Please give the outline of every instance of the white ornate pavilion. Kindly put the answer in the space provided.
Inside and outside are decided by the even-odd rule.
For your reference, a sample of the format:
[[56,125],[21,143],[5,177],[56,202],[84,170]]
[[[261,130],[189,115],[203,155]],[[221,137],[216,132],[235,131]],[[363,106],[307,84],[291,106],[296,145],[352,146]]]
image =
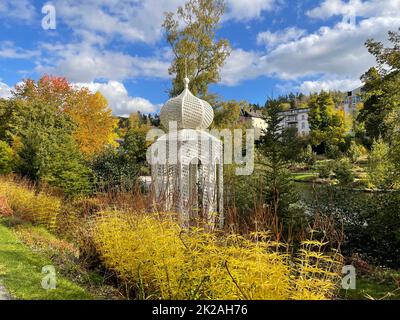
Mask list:
[[194,96],[189,89],[189,79],[185,77],[185,88],[180,95],[167,101],[161,110],[160,117],[161,123],[164,128],[168,128],[168,133],[158,138],[149,149],[152,175],[152,185],[156,203],[160,206],[161,210],[178,213],[180,224],[185,227],[196,225],[201,222],[209,226],[223,225],[223,152],[222,141],[205,131],[211,124],[213,120],[213,110],[209,103]]

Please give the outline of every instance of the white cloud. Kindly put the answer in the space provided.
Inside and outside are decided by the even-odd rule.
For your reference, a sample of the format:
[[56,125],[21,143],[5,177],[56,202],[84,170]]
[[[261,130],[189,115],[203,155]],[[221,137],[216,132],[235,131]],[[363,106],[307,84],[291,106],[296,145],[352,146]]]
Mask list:
[[133,112],[139,111],[142,113],[151,113],[159,111],[161,105],[153,104],[146,99],[139,97],[135,97],[129,96],[128,92],[123,83],[116,81],[111,80],[106,83],[98,83],[94,82],[86,83],[76,83],[75,86],[80,87],[87,87],[90,91],[95,92],[99,91],[103,94],[108,101],[109,105],[112,109],[114,115],[123,116],[127,117]]
[[353,14],[359,17],[374,17],[385,16],[398,17],[400,8],[400,0],[370,0],[366,1],[356,0],[351,0],[347,2],[340,0],[326,0],[321,3],[321,5],[308,11],[307,16],[318,19],[327,19],[333,16],[343,16]]
[[35,15],[35,8],[32,3],[28,0],[0,0],[0,17],[5,18],[25,21],[27,22],[32,21]]
[[231,19],[239,21],[247,21],[256,18],[260,18],[263,11],[270,11],[274,9],[277,2],[276,0],[227,0],[228,11],[223,19],[227,20]]
[[168,69],[170,62],[162,57],[141,57],[103,49],[87,44],[82,43],[62,45],[64,44],[42,44],[42,50],[49,55],[41,59],[36,68],[36,72],[43,73],[61,75],[65,76],[72,82],[89,82],[101,79],[108,80],[108,79],[123,80],[139,77],[144,78],[160,78],[164,79],[169,78]]
[[280,44],[288,42],[288,41],[297,40],[299,39],[306,34],[306,30],[300,29],[296,27],[290,27],[285,29],[277,32],[272,32],[268,30],[264,32],[259,33],[257,36],[257,43],[260,45],[265,45],[268,47],[273,47]]
[[[375,12],[372,16],[360,19],[356,25],[340,22],[331,27],[321,27],[317,32],[278,44],[271,50],[262,52],[246,51],[239,49],[235,50],[223,69],[222,76],[223,83],[229,85],[235,85],[244,80],[255,79],[261,76],[271,76],[285,80],[300,80],[306,77],[313,77],[335,79],[349,79],[358,80],[363,73],[376,63],[374,57],[370,55],[364,45],[365,41],[370,38],[386,42],[388,30],[397,30],[400,25],[400,1],[387,0],[389,10],[384,10],[380,8],[385,6],[386,1],[368,1],[369,6],[365,13],[370,12]],[[277,41],[274,36],[268,40]],[[375,5],[375,11],[370,6]],[[397,12],[392,10],[398,8]],[[379,17],[376,12],[381,13]]]
[[21,59],[30,59],[38,55],[39,53],[38,51],[32,50],[26,50],[18,47],[11,41],[4,41],[0,42],[0,58]]
[[[11,42],[5,42],[0,47],[0,57],[9,58],[30,59],[35,58],[35,71],[41,74],[45,73],[65,76],[72,82],[88,82],[112,79],[120,81],[136,78],[158,78],[165,79],[169,78],[168,69],[171,59],[171,50],[159,52],[152,56],[144,56],[132,55],[122,49],[124,44],[135,42],[141,42],[152,45],[163,37],[163,28],[164,12],[169,11],[175,12],[178,6],[182,5],[188,0],[140,0],[53,0],[57,14],[58,26],[65,25],[72,30],[74,42],[70,43],[61,43],[49,42],[40,44],[39,51],[25,50],[17,47]],[[228,10],[224,19],[247,20],[260,17],[263,11],[274,9],[276,3],[280,3],[283,0],[227,0]],[[33,18],[34,11],[33,0],[12,1],[8,0],[0,0],[0,13],[21,11],[23,15],[27,20],[29,11]],[[113,45],[115,41],[122,46],[117,48]]]
[[361,12],[360,12],[359,8],[361,4],[358,0],[354,1],[352,0],[346,3],[339,0],[329,0],[327,1],[323,1],[320,6],[316,7],[311,10],[307,11],[307,15],[312,18],[319,19],[327,19],[333,16],[338,15],[344,15],[356,13],[356,8],[359,16]]
[[[120,81],[136,78],[157,78],[166,79],[170,78],[168,71],[172,58],[171,50],[157,49],[154,56],[144,56],[131,55],[121,50],[110,49],[110,42],[116,40],[123,43],[138,42],[153,44],[162,38],[163,32],[162,24],[164,19],[164,12],[169,11],[175,12],[178,6],[185,4],[186,0],[169,0],[165,1],[153,0],[138,1],[134,0],[89,0],[85,1],[69,0],[55,0],[54,4],[57,11],[57,18],[74,31],[76,42],[67,44],[45,43],[40,46],[44,56],[36,60],[36,72],[63,75],[73,82],[88,82],[112,79]],[[256,18],[265,10],[272,10],[275,3],[283,0],[227,0],[228,10],[227,19]]]
[[261,75],[264,68],[263,66],[262,59],[258,53],[253,51],[247,51],[240,49],[234,49],[231,53],[224,66],[221,71],[221,83],[225,85],[232,86],[236,85],[240,82],[245,80],[254,79]]
[[[169,78],[168,69],[171,59],[171,51],[165,51],[155,48],[156,53],[151,56],[131,55],[124,50],[124,45],[133,42],[155,43],[161,39],[163,31],[161,25],[164,18],[164,11],[174,11],[187,0],[88,0],[84,1],[72,0],[54,0],[60,25],[66,25],[72,30],[74,42],[69,44],[51,43],[41,44],[42,57],[38,57],[36,51],[22,49],[9,42],[0,43],[0,57],[27,59],[36,58],[36,72],[66,76],[71,82],[91,83],[100,80],[112,79],[121,82],[128,79],[141,78]],[[300,81],[306,77],[320,80],[303,83],[305,90],[328,85],[339,86],[339,81],[356,81],[375,61],[363,45],[367,38],[374,38],[381,41],[386,39],[388,30],[396,30],[400,25],[400,0],[371,0],[367,1],[355,0],[324,0],[316,7],[307,12],[308,17],[326,19],[335,16],[344,16],[354,9],[358,18],[358,24],[352,26],[342,23],[329,27],[323,27],[311,34],[307,34],[303,29],[292,27],[275,32],[267,31],[258,34],[257,42],[262,45],[266,45],[267,49],[253,50],[235,49],[222,70],[222,83],[231,86],[236,85],[242,81],[264,76],[275,77],[280,79]],[[223,21],[231,20],[247,22],[252,19],[262,18],[262,13],[278,9],[284,0],[227,0],[228,10]],[[18,1],[0,0],[0,18],[9,13],[10,17],[19,10],[22,19],[29,20],[34,16],[33,0],[24,0]],[[141,101],[143,108],[150,108],[146,103]]]
[[[94,33],[108,39],[111,39],[116,36],[122,41],[133,42],[142,42],[151,44],[161,39],[163,35],[163,31],[162,24],[165,18],[164,13],[169,11],[176,12],[177,8],[185,4],[187,0],[145,0],[141,1],[135,0],[87,0],[83,1],[73,0],[54,0],[57,11],[57,16],[77,34],[88,36],[89,33]],[[262,12],[273,10],[283,0],[227,0],[227,11],[222,19],[225,21],[229,20],[246,21],[261,17]]]
[[135,0],[87,0],[83,1],[71,0],[58,0],[54,2],[57,10],[58,17],[72,29],[78,33],[84,31],[93,33],[97,33],[109,38],[116,36],[123,40],[132,42],[139,41],[137,42],[153,43],[161,38],[162,34],[162,23],[164,19],[164,12],[169,11],[176,11],[177,7],[185,3],[185,0],[170,0],[166,1],[152,0],[139,1]]
[[326,91],[350,91],[361,86],[361,80],[343,79],[336,79],[334,80],[323,80],[309,81],[305,81],[298,87],[298,91],[306,94],[311,93],[317,93],[323,90]]
[[0,98],[9,98],[11,95],[11,89],[6,83],[0,82]]
[[363,20],[357,27],[352,27],[346,24],[340,23],[331,28],[327,27],[323,27],[317,32],[304,37],[298,40],[282,44],[272,51],[266,57],[266,67],[270,73],[282,79],[287,79],[291,80],[307,76],[312,76],[320,74],[333,74],[341,77],[345,76],[358,77],[369,67],[375,64],[375,60],[368,52],[364,45],[365,41],[371,37],[381,40],[385,39],[387,31],[395,25],[400,25],[400,16],[398,19],[386,18],[372,18],[367,20]]

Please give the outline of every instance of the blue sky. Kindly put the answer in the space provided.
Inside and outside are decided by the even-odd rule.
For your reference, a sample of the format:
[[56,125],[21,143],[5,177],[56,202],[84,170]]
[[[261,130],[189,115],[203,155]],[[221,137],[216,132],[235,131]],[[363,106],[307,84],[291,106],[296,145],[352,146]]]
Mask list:
[[[73,83],[101,91],[107,98],[115,115],[126,115],[134,111],[156,112],[168,98],[167,93],[170,86],[170,77],[167,70],[172,58],[171,52],[164,38],[161,26],[164,11],[173,11],[186,0],[55,0],[51,2],[34,0],[0,0],[0,97],[7,97],[12,87],[26,77],[37,79],[44,74],[64,76]],[[226,0],[228,8],[217,36],[229,39],[233,50],[221,72],[221,82],[210,87],[210,91],[217,93],[224,99],[246,100],[252,103],[264,103],[267,97],[292,92],[309,92],[322,90],[350,90],[360,85],[360,75],[375,63],[362,44],[370,37],[384,41],[388,30],[394,30],[400,27],[400,0],[308,0],[304,1],[284,0]],[[50,2],[56,10],[56,30],[43,30],[41,22],[43,18],[42,7]]]

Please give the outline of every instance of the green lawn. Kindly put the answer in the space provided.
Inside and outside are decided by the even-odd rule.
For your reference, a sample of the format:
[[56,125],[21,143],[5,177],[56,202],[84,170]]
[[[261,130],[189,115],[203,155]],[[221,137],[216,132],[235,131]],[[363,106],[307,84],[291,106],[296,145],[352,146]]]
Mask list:
[[340,295],[341,299],[356,300],[360,300],[373,299],[377,300],[381,299],[386,300],[400,300],[400,293],[399,289],[395,284],[391,283],[384,282],[379,280],[367,277],[364,277],[357,279],[356,290],[341,290]]
[[292,173],[292,178],[294,181],[303,182],[311,182],[314,180],[318,177],[318,173],[312,172],[304,172],[300,173]]
[[0,262],[1,268],[0,279],[3,284],[11,295],[16,299],[51,300],[75,300],[92,299],[91,295],[82,288],[63,277],[57,275],[56,289],[50,290],[43,289],[41,284],[42,280],[45,275],[41,273],[42,267],[53,264],[50,260],[38,254],[33,252],[20,242],[12,230],[1,224],[0,220]]

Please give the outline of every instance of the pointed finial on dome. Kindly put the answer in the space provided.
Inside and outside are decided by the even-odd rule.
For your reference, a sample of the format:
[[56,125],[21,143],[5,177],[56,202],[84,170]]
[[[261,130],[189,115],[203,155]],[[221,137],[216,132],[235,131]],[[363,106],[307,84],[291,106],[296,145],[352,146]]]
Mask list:
[[187,59],[185,56],[185,76],[184,81],[185,89],[188,89],[189,83],[190,81],[187,74]]
[[184,80],[185,89],[188,89],[190,80],[189,79],[188,77],[185,77]]

